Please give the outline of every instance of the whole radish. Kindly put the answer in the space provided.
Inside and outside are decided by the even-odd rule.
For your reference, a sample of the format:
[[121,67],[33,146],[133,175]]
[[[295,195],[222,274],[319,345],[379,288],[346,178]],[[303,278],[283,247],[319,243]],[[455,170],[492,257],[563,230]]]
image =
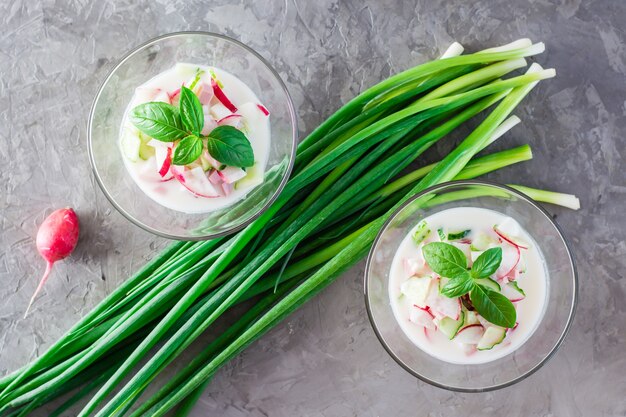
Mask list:
[[29,303],[24,318],[27,315],[36,297],[46,282],[51,271],[52,267],[55,262],[63,259],[70,255],[76,246],[79,234],[79,221],[77,216],[72,208],[63,208],[52,212],[44,221],[39,228],[36,239],[36,245],[40,254],[47,262],[46,269]]

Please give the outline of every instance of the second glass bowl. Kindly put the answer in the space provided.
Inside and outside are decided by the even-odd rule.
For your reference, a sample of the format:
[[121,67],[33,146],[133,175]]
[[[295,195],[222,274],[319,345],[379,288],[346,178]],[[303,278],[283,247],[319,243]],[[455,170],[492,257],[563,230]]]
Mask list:
[[[246,226],[265,211],[277,197],[288,180],[294,160],[297,143],[297,129],[295,112],[287,89],[275,70],[257,53],[240,42],[222,35],[204,32],[180,32],[162,36],[151,40],[128,53],[107,77],[96,97],[90,114],[88,134],[90,160],[98,183],[109,200],[123,215],[137,225],[153,233],[169,238],[183,240],[205,240],[231,233]],[[208,213],[190,214],[175,211],[160,205],[144,194],[127,172],[119,146],[119,135],[124,113],[137,87],[156,75],[173,67],[178,62],[183,62],[217,67],[226,70],[237,77],[253,90],[271,113],[270,118],[271,139],[264,183],[258,186],[245,197],[227,208]]]
[[[577,298],[577,277],[571,253],[561,232],[549,214],[533,200],[512,188],[483,181],[456,181],[435,186],[413,197],[395,212],[381,230],[373,245],[368,258],[365,275],[365,298],[368,314],[375,332],[384,347],[396,362],[413,375],[433,385],[447,389],[465,392],[483,392],[508,386],[525,378],[543,365],[555,352],[562,342],[572,321]],[[547,296],[543,317],[532,335],[516,350],[508,355],[490,362],[478,364],[455,364],[442,361],[424,352],[409,339],[400,327],[392,310],[389,295],[389,273],[394,256],[405,236],[423,219],[437,212],[456,207],[476,207],[494,210],[514,218],[534,239],[543,253],[548,275]]]

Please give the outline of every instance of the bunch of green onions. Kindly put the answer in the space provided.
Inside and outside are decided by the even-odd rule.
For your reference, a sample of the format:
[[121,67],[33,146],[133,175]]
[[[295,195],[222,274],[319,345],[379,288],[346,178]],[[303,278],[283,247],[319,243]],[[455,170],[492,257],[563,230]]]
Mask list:
[[[472,178],[532,158],[528,145],[479,157],[475,155],[520,121],[510,113],[538,81],[555,76],[554,70],[545,70],[533,63],[526,73],[505,79],[500,78],[526,65],[524,58],[542,52],[545,46],[523,39],[504,46],[464,56],[456,43],[441,58],[402,72],[366,90],[337,111],[300,143],[291,179],[276,202],[247,228],[231,236],[203,242],[175,242],[107,297],[35,361],[0,380],[0,416],[23,416],[66,393],[74,392],[51,416],[61,415],[84,397],[90,397],[77,416],[161,415],[178,405],[178,416],[187,414],[215,371],[337,278],[340,274],[364,258],[383,224],[403,202],[428,187],[448,180]],[[242,302],[248,310],[154,394],[145,399],[142,395],[159,374],[227,310]],[[403,174],[424,151],[465,122],[488,109],[492,109],[476,129],[440,162]],[[578,208],[576,197],[524,187],[520,189],[537,200]]]

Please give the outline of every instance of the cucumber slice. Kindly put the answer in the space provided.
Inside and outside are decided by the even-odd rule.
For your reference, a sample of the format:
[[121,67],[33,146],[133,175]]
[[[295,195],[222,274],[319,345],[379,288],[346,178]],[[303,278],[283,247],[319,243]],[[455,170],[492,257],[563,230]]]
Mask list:
[[144,160],[148,160],[151,157],[155,155],[155,148],[151,146],[150,146],[146,143],[151,139],[149,138],[148,137],[146,141],[146,136],[139,133],[140,139],[139,153],[139,157]]
[[480,279],[476,279],[475,282],[479,285],[486,287],[495,291],[500,292],[501,288],[499,284],[495,281],[489,278],[482,278]]
[[246,176],[235,183],[234,188],[237,189],[247,188],[251,188],[255,187],[260,184],[264,182],[264,172],[260,169],[259,164],[255,163],[253,167],[246,169]]
[[464,308],[464,315],[465,321],[464,319],[463,327],[465,327],[476,324],[480,324],[480,322],[478,318],[478,314],[474,311],[466,310]]
[[516,281],[512,281],[503,286],[502,294],[510,300],[510,301],[515,302],[523,300],[525,297],[525,292],[518,285]]
[[400,289],[401,293],[405,295],[410,301],[410,302],[419,306],[424,306],[429,292],[432,281],[432,278],[428,277],[412,277],[406,281],[401,284]]
[[177,63],[175,66],[175,71],[176,73],[184,78],[190,78],[194,76],[198,71],[199,69],[197,65],[190,64],[186,63]]
[[446,233],[443,228],[444,227],[441,227],[437,229],[437,233],[441,241],[446,241],[446,237],[447,237]]
[[444,335],[450,339],[454,338],[459,330],[464,326],[465,318],[465,314],[462,310],[459,319],[455,320],[449,317],[444,317],[438,321],[438,328]]
[[459,240],[464,238],[471,233],[471,229],[467,229],[467,230],[460,231],[458,232],[448,233],[447,238],[449,240]]
[[137,133],[129,129],[125,129],[124,133],[121,139],[121,148],[123,153],[126,158],[132,162],[137,162],[140,156],[140,148],[142,143]]
[[485,331],[482,337],[477,345],[477,350],[490,350],[495,346],[503,341],[506,335],[506,329],[496,326],[489,326]]
[[471,243],[470,247],[472,251],[483,251],[489,248],[498,243],[495,239],[481,232]]
[[418,224],[412,236],[413,240],[416,245],[419,245],[430,233],[431,232],[428,225],[426,221],[422,220]]

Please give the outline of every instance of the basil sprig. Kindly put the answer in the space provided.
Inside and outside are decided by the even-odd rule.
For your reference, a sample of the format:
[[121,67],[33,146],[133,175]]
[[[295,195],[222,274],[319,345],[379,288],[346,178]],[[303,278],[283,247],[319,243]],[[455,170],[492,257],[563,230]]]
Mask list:
[[196,95],[188,87],[181,87],[179,108],[163,102],[150,102],[139,105],[132,109],[130,116],[131,123],[144,134],[160,141],[167,142],[179,141],[174,148],[173,165],[184,165],[192,163],[202,154],[205,144],[210,155],[224,165],[244,168],[254,166],[254,153],[251,145],[244,133],[232,126],[219,126],[212,130],[208,136],[201,135],[205,120],[202,105]]
[[502,261],[502,249],[498,247],[485,250],[476,260],[470,269],[468,268],[466,255],[455,246],[445,242],[433,242],[422,247],[424,258],[431,269],[440,276],[449,278],[447,284],[441,288],[440,293],[451,298],[459,297],[469,293],[472,303],[480,315],[490,322],[499,326],[510,328],[514,327],[516,320],[516,311],[511,301],[503,295],[480,282],[481,279],[487,279],[496,272]]

